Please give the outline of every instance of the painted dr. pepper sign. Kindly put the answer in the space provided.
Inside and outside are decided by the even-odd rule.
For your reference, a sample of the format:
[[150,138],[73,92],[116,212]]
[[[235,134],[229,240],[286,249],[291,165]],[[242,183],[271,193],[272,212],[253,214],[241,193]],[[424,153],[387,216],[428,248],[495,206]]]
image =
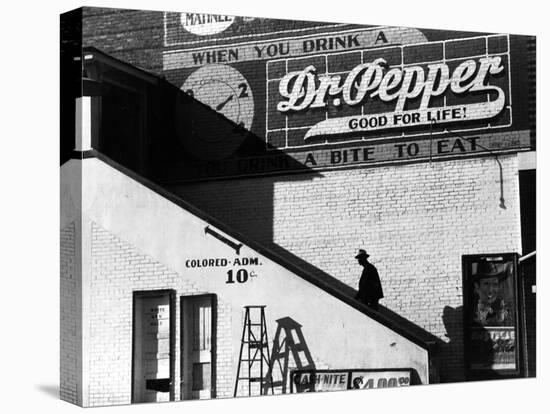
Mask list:
[[[188,180],[225,176],[259,175],[293,171],[375,165],[407,161],[460,156],[491,151],[515,151],[528,148],[530,143],[524,96],[517,84],[528,77],[517,73],[526,70],[512,52],[518,46],[509,35],[473,35],[383,26],[358,26],[301,22],[291,25],[286,21],[172,14],[165,15],[165,50],[163,54],[163,70],[167,79],[233,122],[244,131],[242,136],[209,137],[208,142],[186,143],[191,159],[173,168]],[[220,150],[204,149],[204,145],[219,146]],[[520,102],[514,111],[512,95]]]
[[268,62],[267,96],[268,108],[267,142],[277,148],[293,148],[368,140],[374,138],[393,138],[428,134],[433,123],[449,125],[455,131],[492,129],[511,125],[509,41],[507,36],[485,36],[463,40],[453,40],[312,56],[308,61],[293,59],[279,60]]

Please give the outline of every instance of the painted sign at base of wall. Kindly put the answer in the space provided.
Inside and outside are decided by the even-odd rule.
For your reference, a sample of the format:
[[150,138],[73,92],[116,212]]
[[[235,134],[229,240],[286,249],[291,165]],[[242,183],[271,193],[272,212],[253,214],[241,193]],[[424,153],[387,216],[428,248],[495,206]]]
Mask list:
[[411,380],[409,371],[386,371],[384,372],[353,372],[351,375],[351,379],[352,389],[363,389],[386,388],[390,388],[406,386],[410,385]]
[[367,369],[359,370],[313,370],[303,371],[297,370],[292,373],[292,380],[293,390],[298,393],[305,392],[337,391],[342,390],[357,389],[391,388],[411,385],[411,369],[390,369],[386,370],[382,369]]

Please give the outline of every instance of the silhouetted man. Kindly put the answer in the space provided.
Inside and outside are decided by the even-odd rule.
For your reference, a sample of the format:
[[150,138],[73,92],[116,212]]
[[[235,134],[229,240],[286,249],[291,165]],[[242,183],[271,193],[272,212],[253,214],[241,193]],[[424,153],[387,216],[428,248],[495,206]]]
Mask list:
[[368,261],[369,256],[364,249],[359,249],[358,253],[355,257],[360,265],[363,266],[363,269],[359,283],[359,290],[355,298],[373,309],[378,310],[378,303],[381,298],[383,298],[383,292],[378,272],[375,266]]

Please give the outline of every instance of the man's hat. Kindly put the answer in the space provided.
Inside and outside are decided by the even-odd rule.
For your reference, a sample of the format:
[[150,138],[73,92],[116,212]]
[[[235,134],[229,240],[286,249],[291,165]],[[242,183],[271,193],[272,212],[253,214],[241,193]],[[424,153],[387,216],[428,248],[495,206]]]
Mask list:
[[477,266],[477,270],[473,277],[473,281],[479,281],[480,279],[492,277],[497,277],[501,279],[507,275],[507,273],[498,263],[488,261],[484,259],[479,261]]
[[360,249],[359,248],[358,253],[355,257],[355,259],[358,259],[362,257],[368,258],[369,256],[364,249]]

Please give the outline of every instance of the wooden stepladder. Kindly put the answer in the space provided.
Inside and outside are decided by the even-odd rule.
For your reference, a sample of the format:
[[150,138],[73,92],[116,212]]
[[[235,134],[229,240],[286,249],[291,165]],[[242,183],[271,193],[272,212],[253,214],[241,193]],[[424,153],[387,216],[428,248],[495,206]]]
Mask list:
[[252,305],[244,307],[245,311],[240,353],[234,392],[234,397],[236,397],[240,391],[242,395],[265,395],[271,386],[267,385],[273,382],[269,376],[264,374],[267,370],[270,360],[268,337],[265,316],[265,305]]
[[[280,393],[284,394],[290,391],[289,376],[290,372],[290,368],[301,370],[315,370],[315,364],[308,348],[301,328],[302,326],[290,317],[286,317],[277,320],[278,325],[274,339],[271,357],[269,364],[269,368],[264,385],[264,394],[270,387],[273,393]],[[278,367],[277,379],[273,380],[275,367]],[[290,357],[294,360],[293,366],[290,367],[291,362]]]

